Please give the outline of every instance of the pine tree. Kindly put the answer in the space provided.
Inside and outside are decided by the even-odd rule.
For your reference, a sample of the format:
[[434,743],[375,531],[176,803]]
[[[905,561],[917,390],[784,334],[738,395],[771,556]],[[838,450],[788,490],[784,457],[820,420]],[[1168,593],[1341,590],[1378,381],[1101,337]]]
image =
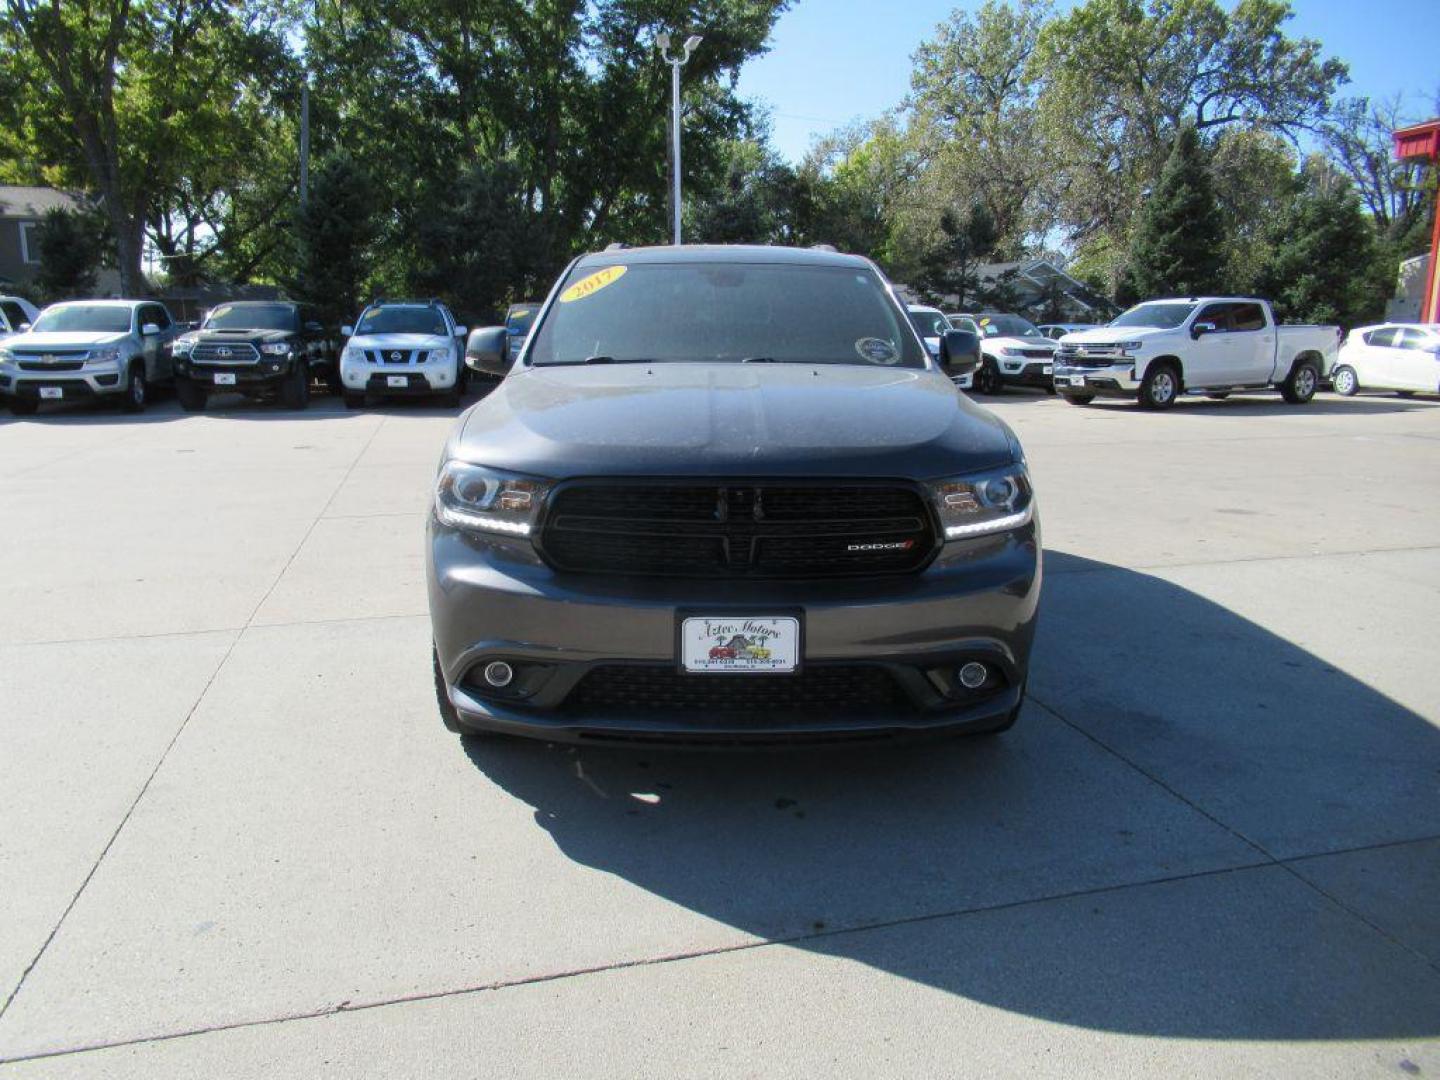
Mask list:
[[1199,295],[1221,291],[1224,244],[1222,218],[1218,210],[1206,155],[1193,124],[1181,127],[1155,188],[1144,205],[1132,240],[1123,291],[1141,300],[1170,295]]
[[374,248],[379,235],[378,197],[372,177],[348,155],[338,154],[323,161],[311,181],[308,204],[299,214],[296,231],[297,246],[296,277],[288,283],[297,297],[315,304],[328,320],[347,322],[359,314]]
[[923,256],[921,273],[915,283],[927,297],[937,302],[943,297],[955,296],[955,305],[963,310],[976,301],[983,285],[977,273],[980,262],[994,251],[998,240],[994,219],[984,204],[974,203],[962,216],[948,208],[943,211],[939,222],[941,237]]
[[1312,162],[1301,172],[1294,201],[1277,222],[1259,281],[1260,290],[1274,302],[1279,316],[1287,320],[1340,325],[1346,328],[1383,318],[1386,298],[1393,286],[1398,260],[1387,246],[1378,242],[1375,228],[1365,214],[1351,183],[1321,162]]

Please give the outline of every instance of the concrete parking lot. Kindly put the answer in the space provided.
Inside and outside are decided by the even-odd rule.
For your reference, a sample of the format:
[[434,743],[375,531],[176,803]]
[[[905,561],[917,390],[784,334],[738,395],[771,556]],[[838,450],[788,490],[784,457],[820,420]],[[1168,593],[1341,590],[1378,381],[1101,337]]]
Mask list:
[[20,1077],[209,1077],[1075,1074],[1434,1075],[1440,1055],[1440,401],[1322,397],[1305,409],[1262,398],[1183,404],[1166,414],[1016,395],[985,401],[1014,425],[1029,451],[1044,520],[1047,576],[1030,699],[1018,727],[998,739],[879,749],[707,754],[460,741],[440,727],[431,685],[421,534],[431,475],[453,415],[417,407],[348,413],[324,399],[303,415],[231,406],[189,417],[168,401],[139,418],[80,409],[0,422],[0,1075]]

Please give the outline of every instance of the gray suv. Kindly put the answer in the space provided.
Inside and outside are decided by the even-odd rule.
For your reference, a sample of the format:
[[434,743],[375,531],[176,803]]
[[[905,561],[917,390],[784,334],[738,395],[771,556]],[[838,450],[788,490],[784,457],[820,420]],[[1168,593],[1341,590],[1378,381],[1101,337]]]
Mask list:
[[[1041,581],[1041,547],[1033,493],[1020,446],[1008,426],[957,391],[951,379],[974,368],[975,335],[954,329],[942,336],[938,361],[930,357],[885,278],[869,260],[829,252],[768,247],[678,247],[607,251],[572,262],[538,315],[522,362],[458,421],[443,452],[428,527],[427,566],[437,697],[450,730],[504,732],[558,740],[677,740],[699,742],[829,739],[934,730],[985,732],[1010,727],[1021,706]],[[505,371],[506,331],[499,326],[470,334],[466,362],[492,375]]]

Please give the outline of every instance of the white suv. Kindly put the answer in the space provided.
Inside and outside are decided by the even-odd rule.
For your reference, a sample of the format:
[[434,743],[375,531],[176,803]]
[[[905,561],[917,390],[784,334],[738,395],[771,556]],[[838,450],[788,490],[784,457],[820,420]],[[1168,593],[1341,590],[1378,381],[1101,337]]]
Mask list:
[[463,363],[465,327],[458,324],[446,306],[438,301],[379,300],[367,306],[354,327],[344,326],[341,332],[347,340],[340,361],[340,378],[346,407],[360,409],[371,397],[441,395],[447,405],[458,405],[465,387],[467,370]]

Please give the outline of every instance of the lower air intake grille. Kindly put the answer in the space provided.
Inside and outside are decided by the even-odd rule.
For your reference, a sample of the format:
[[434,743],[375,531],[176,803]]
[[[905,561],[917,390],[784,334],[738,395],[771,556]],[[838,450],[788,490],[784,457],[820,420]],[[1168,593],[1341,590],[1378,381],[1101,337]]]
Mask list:
[[641,665],[605,665],[591,669],[567,696],[565,708],[579,711],[600,709],[709,712],[822,711],[851,712],[880,709],[911,710],[914,704],[885,668],[869,665],[817,665],[793,674],[684,674],[669,666]]

